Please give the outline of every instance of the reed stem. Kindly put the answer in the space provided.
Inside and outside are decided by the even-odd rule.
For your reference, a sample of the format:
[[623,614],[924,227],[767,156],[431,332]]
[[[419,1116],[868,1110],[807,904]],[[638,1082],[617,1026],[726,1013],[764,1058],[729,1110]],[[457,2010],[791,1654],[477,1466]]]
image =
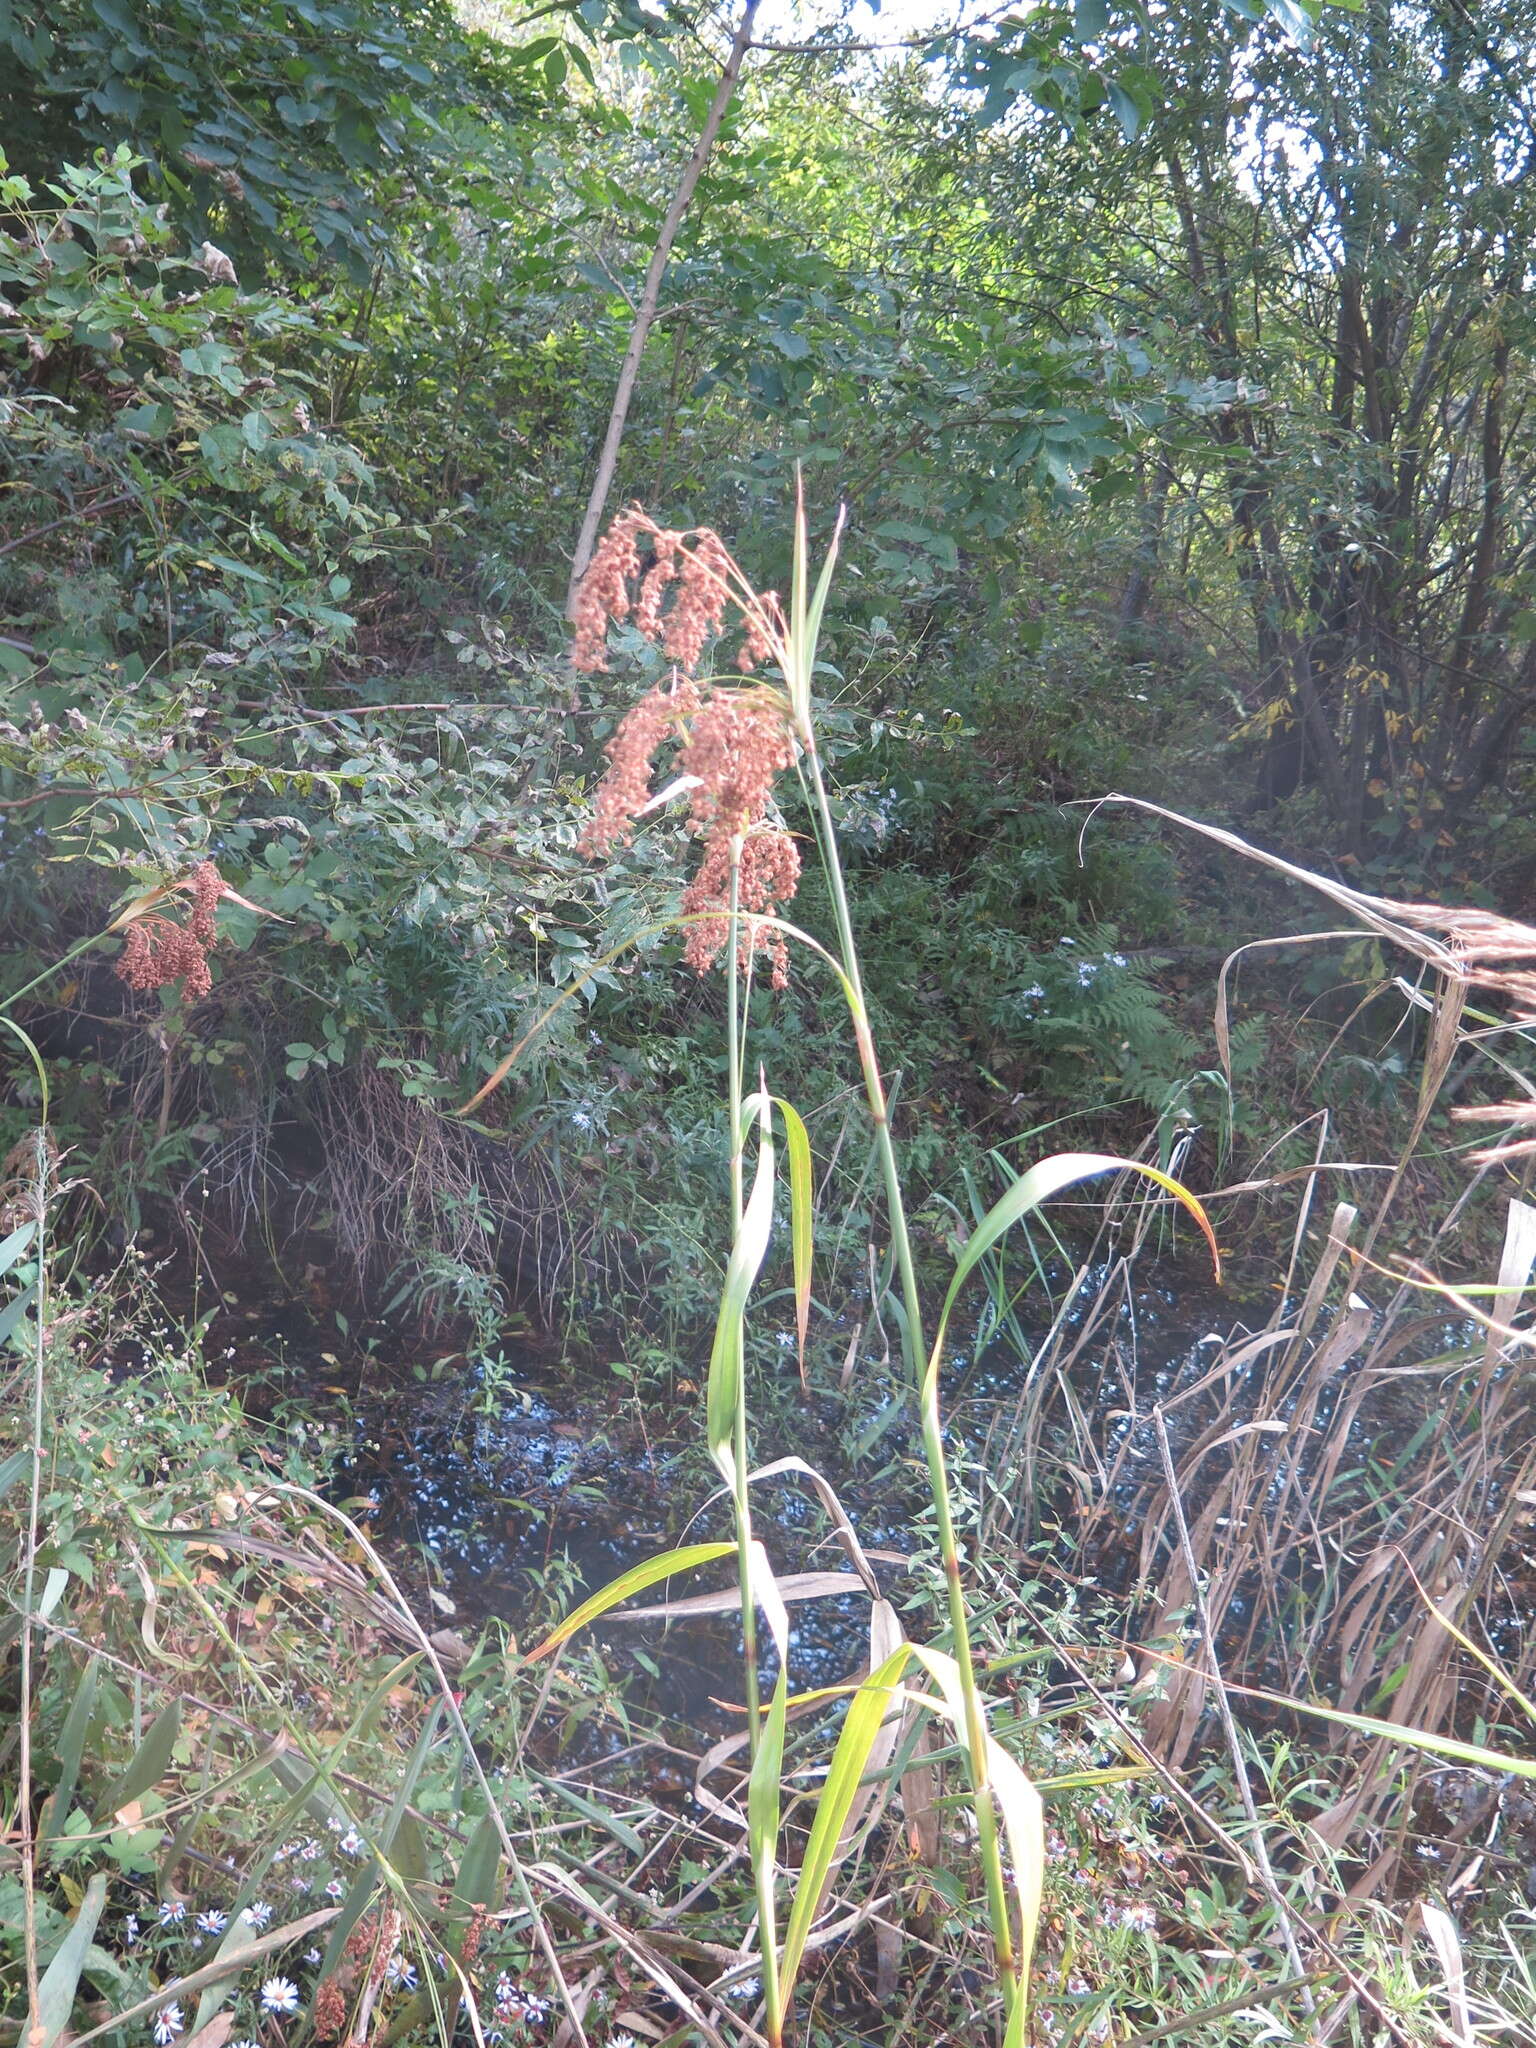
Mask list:
[[967,1753],[981,1859],[1006,2014],[1012,2015],[1021,1989],[988,1764],[985,1712],[976,1677],[938,1402],[938,1359],[925,1356],[921,1303],[887,1101],[865,1004],[856,943],[832,815],[809,715],[799,719],[797,734],[808,765],[820,850],[829,885],[856,1044],[879,1155],[904,1309],[903,1351],[918,1394],[922,1442],[944,1576],[950,1630],[965,1708]]

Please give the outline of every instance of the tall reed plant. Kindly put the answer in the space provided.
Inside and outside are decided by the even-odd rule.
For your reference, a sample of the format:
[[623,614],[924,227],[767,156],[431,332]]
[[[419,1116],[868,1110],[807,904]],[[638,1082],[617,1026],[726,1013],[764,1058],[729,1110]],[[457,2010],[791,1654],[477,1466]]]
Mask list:
[[[785,2040],[797,1976],[834,1871],[901,1730],[930,1714],[950,1722],[965,1757],[1006,2045],[1024,2040],[1026,1979],[1041,1899],[1044,1853],[1040,1798],[1012,1756],[993,1738],[976,1655],[940,1407],[940,1372],[952,1318],[965,1283],[1010,1229],[1060,1190],[1093,1176],[1138,1173],[1187,1207],[1216,1251],[1206,1213],[1181,1184],[1157,1168],[1096,1154],[1049,1157],[1015,1179],[970,1233],[932,1318],[919,1283],[887,1093],[866,1000],[851,907],[818,740],[813,690],[818,639],[836,562],[841,523],[814,578],[803,501],[796,504],[789,602],[756,590],[715,532],[666,530],[637,509],[622,514],[597,551],[575,608],[575,665],[605,670],[611,622],[638,628],[672,663],[670,678],[631,707],[616,733],[583,841],[594,856],[628,840],[647,813],[681,802],[703,855],[681,905],[686,958],[702,974],[722,959],[727,979],[728,1127],[732,1240],[711,1352],[705,1400],[707,1444],[732,1501],[734,1541],[673,1549],[644,1562],[580,1606],[532,1654],[549,1655],[595,1618],[662,1578],[734,1554],[742,1623],[748,1763],[745,1816],[754,1882],[766,2038],[776,2048]],[[775,987],[787,984],[792,947],[830,972],[844,999],[883,1185],[891,1301],[917,1411],[944,1585],[946,1628],[936,1643],[910,1641],[868,1569],[850,1524],[818,1481],[872,1600],[870,1673],[851,1693],[783,1916],[783,1756],[789,1701],[786,1603],[752,1517],[752,1483],[807,1466],[793,1457],[753,1471],[744,1362],[749,1300],[772,1236],[779,1130],[788,1159],[795,1304],[802,1368],[810,1307],[814,1230],[810,1141],[802,1118],[787,1099],[749,1084],[748,993],[764,962]],[[801,852],[774,805],[776,780],[789,771],[798,777],[832,909],[832,933],[823,941],[781,915],[800,878]],[[778,1667],[766,1705],[759,1673],[757,1614],[774,1639]],[[739,636],[736,682],[702,670],[706,653]],[[511,1071],[525,1037],[465,1108],[470,1111]],[[674,751],[672,778],[658,788],[658,756]]]

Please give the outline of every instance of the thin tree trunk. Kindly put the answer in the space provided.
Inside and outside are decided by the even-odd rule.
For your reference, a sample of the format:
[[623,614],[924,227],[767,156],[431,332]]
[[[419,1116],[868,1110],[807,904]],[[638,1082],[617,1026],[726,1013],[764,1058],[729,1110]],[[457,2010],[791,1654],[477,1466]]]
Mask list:
[[567,618],[573,615],[578,588],[592,557],[613,482],[632,396],[646,342],[657,313],[662,283],[674,243],[735,92],[741,67],[750,43],[759,0],[747,0],[698,141],[681,178],[655,244],[620,371],[599,462],[573,556],[566,606]]

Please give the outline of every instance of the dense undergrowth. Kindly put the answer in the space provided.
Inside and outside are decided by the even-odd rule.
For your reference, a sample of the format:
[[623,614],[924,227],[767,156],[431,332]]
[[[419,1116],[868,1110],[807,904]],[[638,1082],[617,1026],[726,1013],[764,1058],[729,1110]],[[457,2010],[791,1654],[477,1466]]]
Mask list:
[[[1525,2042],[1534,2038],[1529,1345],[1530,902],[1529,309],[1518,289],[1529,24],[1516,6],[1485,48],[1456,8],[1326,16],[1307,52],[1235,13],[1043,8],[930,64],[756,51],[675,245],[611,492],[725,533],[753,591],[792,588],[796,471],[821,546],[846,507],[842,570],[797,707],[822,780],[781,779],[773,821],[802,851],[795,921],[846,965],[857,926],[864,1036],[837,982],[798,958],[785,991],[678,972],[676,922],[696,846],[674,803],[595,863],[579,842],[623,714],[673,666],[631,615],[607,636],[611,674],[573,674],[562,611],[569,554],[654,240],[717,83],[707,23],[590,3],[515,27],[342,0],[292,9],[70,4],[0,19],[0,1105],[0,2043],[608,2042],[776,2039],[773,1913],[806,1945],[787,2039],[988,2041],[1012,1996],[1008,1940],[1034,1937],[1030,2040]],[[758,1519],[775,1571],[826,1575],[841,1499],[900,1543],[863,1590],[836,1697],[774,1707],[773,1602],[763,1602],[765,1735],[748,1770],[740,1593],[706,1593],[708,1703],[687,1727],[626,1681],[669,1638],[579,1635],[548,1663],[528,1655],[591,1586],[561,1560],[571,1498],[527,1488],[505,1455],[529,1354],[614,1381],[581,1411],[583,1514],[752,1559],[742,1433],[728,1445],[716,1310],[739,1293],[744,1138],[721,1110],[761,1063],[807,1132],[738,1344],[754,1445],[816,1464]],[[522,1534],[516,1613],[445,1612],[441,1560],[369,1538],[361,1443],[397,1444],[439,1410]],[[1034,1160],[1118,1153],[1199,1191],[1227,1256],[1230,1307],[1189,1281],[1189,1226],[1130,1192],[1061,1202],[979,1260],[936,1370],[944,1417],[914,1399],[917,1329]],[[934,1708],[985,1697],[988,1732],[1046,1800],[1038,1849],[993,1858],[976,1739]],[[301,1304],[303,1371],[271,1386],[227,1335],[249,1299]],[[847,1766],[845,1700],[908,1645],[897,1746]],[[1240,829],[1257,858],[1126,805],[1092,808],[1109,788]],[[900,1202],[869,1118],[869,1042],[881,1047]],[[1159,1323],[1158,1288],[1212,1308],[1209,1331]],[[1299,144],[1371,175],[1308,184]],[[644,1513],[628,1498],[627,1431],[646,1445]],[[810,1299],[795,1219],[815,1210]]]

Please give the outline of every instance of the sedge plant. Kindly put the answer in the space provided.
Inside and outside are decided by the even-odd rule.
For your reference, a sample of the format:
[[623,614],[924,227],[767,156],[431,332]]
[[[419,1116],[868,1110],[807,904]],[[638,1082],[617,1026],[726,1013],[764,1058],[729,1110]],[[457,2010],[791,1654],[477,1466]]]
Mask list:
[[[819,631],[831,585],[842,521],[813,583],[804,504],[797,502],[789,604],[755,589],[715,532],[666,530],[636,508],[616,520],[592,561],[574,613],[576,666],[605,670],[609,623],[627,622],[660,647],[673,669],[619,723],[583,842],[594,856],[627,841],[647,813],[683,801],[703,855],[680,911],[688,963],[702,973],[724,958],[727,1032],[732,1240],[706,1382],[707,1445],[733,1502],[735,1541],[688,1545],[645,1561],[575,1609],[531,1656],[550,1654],[600,1614],[670,1575],[734,1553],[741,1610],[748,1756],[747,1821],[768,2042],[784,2043],[796,1977],[867,1779],[890,1746],[892,1718],[931,1712],[950,1722],[965,1756],[1007,2048],[1024,2040],[1026,1978],[1038,1917],[1045,1854],[1039,1795],[992,1734],[975,1653],[941,1419],[938,1379],[952,1313],[965,1282],[1014,1224],[1066,1187],[1095,1175],[1139,1173],[1189,1208],[1216,1253],[1209,1222],[1195,1197],[1160,1169],[1102,1155],[1060,1154],[1021,1174],[969,1235],[929,1335],[884,1082],[868,1012],[850,904],[817,737],[813,688]],[[815,1809],[781,1933],[781,1774],[788,1707],[786,1612],[766,1551],[752,1530],[751,1483],[799,1461],[751,1470],[744,1368],[747,1303],[772,1233],[778,1129],[787,1149],[797,1327],[803,1368],[813,1253],[811,1146],[800,1114],[764,1082],[747,1092],[746,1005],[754,969],[765,959],[775,987],[787,982],[791,947],[815,957],[835,978],[846,1005],[883,1184],[895,1312],[918,1414],[945,1592],[947,1643],[909,1642],[869,1581],[882,1626],[872,1628],[871,1672],[853,1692]],[[828,944],[781,916],[800,879],[800,850],[772,807],[775,779],[793,769],[800,777],[833,914]],[[738,682],[699,674],[704,653],[739,631]],[[757,1612],[762,1612],[779,1652],[772,1697],[763,1704],[758,1662]],[[471,1111],[506,1076],[530,1032],[465,1107]],[[676,748],[674,777],[655,791],[657,755]]]

